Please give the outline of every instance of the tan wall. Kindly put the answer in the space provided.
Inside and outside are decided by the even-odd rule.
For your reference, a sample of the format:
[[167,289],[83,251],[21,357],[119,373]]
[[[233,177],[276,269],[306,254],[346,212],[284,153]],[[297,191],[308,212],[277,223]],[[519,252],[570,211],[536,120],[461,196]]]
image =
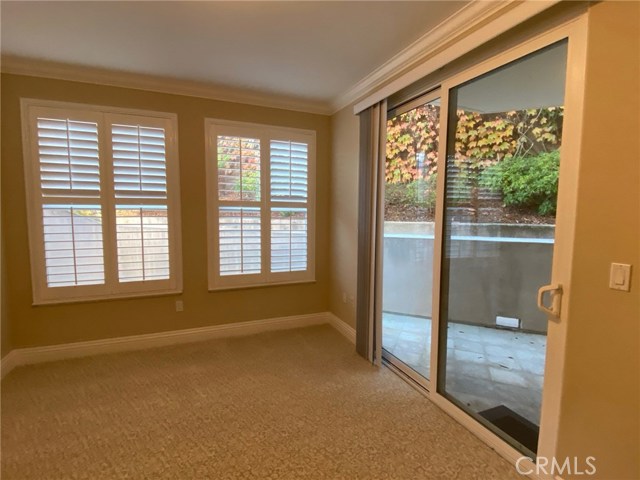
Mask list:
[[[4,357],[11,349],[11,331],[7,313],[7,287],[6,270],[4,258],[4,254],[1,255],[3,259],[0,266],[0,283],[1,281],[0,290],[0,358]],[[0,250],[4,251],[4,242],[1,243]]]
[[[0,358],[4,357],[11,350],[10,333],[10,327],[7,314],[6,301],[7,296],[6,293],[6,271],[4,259],[4,241],[2,236],[1,213],[0,211]],[[1,150],[1,134],[0,136],[0,152]],[[1,78],[0,81],[0,92],[1,90]],[[2,190],[0,186],[0,195]],[[0,180],[1,178],[1,171],[0,173]]]
[[[589,17],[589,40],[583,144],[578,197],[577,225],[564,388],[558,450],[559,457],[579,456],[583,470],[586,456],[596,456],[597,479],[640,479],[640,144],[640,77],[639,72],[640,2],[601,2],[591,6]],[[333,147],[332,178],[332,272],[331,311],[354,326],[353,310],[341,305],[340,294],[342,289],[355,288],[356,280],[357,199],[355,190],[358,182],[357,160],[358,138],[357,121],[349,107],[332,116]],[[610,262],[632,263],[634,268],[631,293],[616,292],[607,288]]]
[[[349,106],[334,114],[331,118],[332,145],[331,189],[331,266],[330,309],[339,318],[355,328],[355,299],[357,291],[357,229],[358,207],[358,182],[359,120],[353,113],[353,107]],[[346,302],[343,301],[343,293],[346,297]]]
[[[640,128],[640,2],[603,2],[590,8],[584,127],[578,197],[577,225],[566,355],[566,364],[559,443],[560,456],[596,457],[597,479],[640,479]],[[632,291],[628,293],[610,290],[607,286],[610,262],[633,263]]]
[[[138,334],[324,311],[328,311],[329,259],[329,227],[330,117],[303,113],[151,92],[22,76],[2,75],[2,185],[3,233],[6,244],[7,294],[12,344],[13,348],[44,345]],[[32,307],[30,269],[28,248],[19,102],[19,97],[25,97],[171,112],[178,114],[182,223],[184,291],[184,313],[175,312],[176,296],[131,299]],[[317,130],[317,194],[316,283],[237,290],[212,293],[207,292],[207,266],[204,140],[204,117],[219,118]]]

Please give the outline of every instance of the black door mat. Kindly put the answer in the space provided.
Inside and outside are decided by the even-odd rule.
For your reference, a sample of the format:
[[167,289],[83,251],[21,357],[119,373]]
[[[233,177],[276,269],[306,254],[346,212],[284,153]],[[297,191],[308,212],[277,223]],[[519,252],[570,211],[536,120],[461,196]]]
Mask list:
[[539,434],[539,427],[514,411],[503,405],[495,407],[479,412],[479,414],[505,433],[523,445],[533,453],[537,453],[537,449]]

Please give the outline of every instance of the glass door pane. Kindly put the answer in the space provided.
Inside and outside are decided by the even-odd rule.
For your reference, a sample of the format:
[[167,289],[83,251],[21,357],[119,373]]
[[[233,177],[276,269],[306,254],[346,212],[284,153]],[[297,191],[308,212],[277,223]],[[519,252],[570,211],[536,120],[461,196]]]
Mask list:
[[385,178],[384,235],[382,293],[382,344],[384,357],[406,371],[406,366],[425,379],[429,377],[432,305],[432,279],[434,244],[434,219],[435,211],[440,102],[431,95],[432,100],[390,118],[387,125],[387,144]]
[[537,288],[550,283],[553,256],[556,201],[562,134],[563,106],[567,42],[560,42],[450,90],[442,263],[438,391],[525,453],[535,453],[537,449],[546,344],[547,318],[536,307]]

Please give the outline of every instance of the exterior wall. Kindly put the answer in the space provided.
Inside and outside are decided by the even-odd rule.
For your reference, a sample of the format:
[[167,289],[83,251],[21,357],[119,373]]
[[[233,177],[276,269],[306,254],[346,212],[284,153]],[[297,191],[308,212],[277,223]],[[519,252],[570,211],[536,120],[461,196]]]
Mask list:
[[[450,251],[451,261],[451,283],[449,293],[449,319],[454,322],[494,327],[497,315],[521,319],[521,329],[537,333],[547,333],[547,317],[536,306],[536,295],[538,288],[550,282],[553,251],[553,239],[535,239],[537,227],[516,226],[518,242],[507,238],[497,242],[497,230],[490,228],[476,229],[475,236],[468,234],[459,239],[455,231]],[[385,225],[383,277],[383,311],[432,318],[432,308],[433,234],[411,233],[406,231],[408,226],[413,226],[415,230],[433,230],[433,224],[422,225],[418,223],[396,224]],[[482,240],[485,235],[496,239],[491,241]],[[406,230],[401,233],[391,233],[396,229]]]
[[[329,271],[329,223],[330,117],[326,116],[121,88],[6,74],[2,78],[2,230],[5,252],[3,263],[6,268],[6,300],[13,348],[28,347],[190,328],[267,318],[328,311]],[[171,112],[178,115],[184,287],[182,295],[114,300],[33,307],[29,260],[21,135],[20,103],[22,97]],[[205,144],[204,117],[252,122],[315,130],[317,135],[316,283],[211,292],[207,291],[207,251],[205,177]],[[184,313],[175,312],[175,301],[179,298],[184,301]]]

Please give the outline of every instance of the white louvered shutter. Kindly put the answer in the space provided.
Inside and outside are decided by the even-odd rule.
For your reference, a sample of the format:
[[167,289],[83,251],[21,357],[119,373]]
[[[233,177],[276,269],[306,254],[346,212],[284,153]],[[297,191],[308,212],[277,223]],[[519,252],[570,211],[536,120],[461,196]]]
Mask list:
[[24,154],[34,304],[57,303],[160,293],[177,293],[181,288],[180,261],[179,203],[175,115],[155,112],[148,115],[144,112],[28,99],[21,99],[25,145]]
[[166,133],[164,127],[148,124],[134,117],[129,121],[121,116],[115,121],[110,121],[112,155],[113,159],[113,187],[115,198],[115,210],[118,278],[120,282],[137,282],[169,279],[171,275],[170,268],[170,257],[168,205]]
[[271,208],[271,272],[284,272],[305,271],[307,268],[308,238],[307,223],[307,208],[290,208],[286,209],[278,208]]
[[221,135],[217,137],[218,195],[219,200],[226,201],[259,201],[261,188],[260,165],[260,140],[255,138],[247,138]]
[[270,145],[270,167],[271,201],[281,201],[306,202],[308,190],[308,144],[297,142],[275,140],[271,140]]
[[270,216],[271,228],[271,273],[303,271],[307,270],[308,264],[308,154],[309,148],[308,143],[280,140],[270,140],[270,178],[271,206]]
[[257,274],[261,272],[261,214],[259,208],[226,207],[219,207],[219,214],[220,271],[220,276],[247,274]]
[[209,289],[219,289],[312,281],[315,277],[313,230],[315,214],[314,196],[315,186],[315,131],[208,119],[206,123],[207,135],[207,171],[209,258]]
[[46,287],[61,287],[103,284],[105,280],[99,144],[97,121],[86,121],[55,113],[51,115],[35,115],[35,134],[37,138],[37,160],[39,187],[37,202],[41,211],[46,283]]
[[261,214],[260,204],[261,194],[261,144],[258,138],[227,135],[216,135],[217,164],[218,218],[218,254],[219,276],[255,275],[262,273]]

